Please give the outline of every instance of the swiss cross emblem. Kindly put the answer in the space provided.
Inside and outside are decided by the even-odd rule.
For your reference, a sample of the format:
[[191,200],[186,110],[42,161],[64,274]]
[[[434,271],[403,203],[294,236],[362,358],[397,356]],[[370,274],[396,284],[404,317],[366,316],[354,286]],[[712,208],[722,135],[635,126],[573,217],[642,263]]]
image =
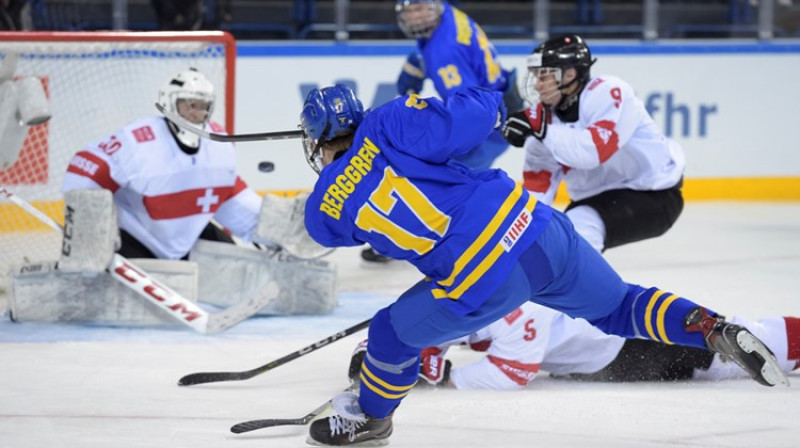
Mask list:
[[150,126],[144,126],[133,130],[132,133],[137,142],[140,143],[155,140],[155,135]]
[[204,195],[198,198],[196,203],[198,207],[200,207],[203,213],[208,213],[211,211],[211,207],[219,202],[219,196],[214,194],[213,188],[207,188]]

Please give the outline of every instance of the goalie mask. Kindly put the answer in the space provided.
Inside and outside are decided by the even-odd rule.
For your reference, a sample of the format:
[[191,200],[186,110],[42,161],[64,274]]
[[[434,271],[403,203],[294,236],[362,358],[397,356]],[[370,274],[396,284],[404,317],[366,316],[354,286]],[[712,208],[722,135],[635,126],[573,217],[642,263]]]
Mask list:
[[[576,83],[585,85],[590,76],[590,68],[597,59],[592,59],[590,50],[581,37],[577,35],[571,35],[549,39],[543,42],[533,50],[532,54],[527,58],[527,65],[528,71],[525,82],[525,98],[529,103],[534,104],[539,101],[549,93],[554,94],[558,92],[564,93],[564,90]],[[576,77],[566,83],[561,82],[564,72],[570,68],[574,68],[576,72]],[[535,87],[540,80],[544,83],[548,79],[554,80],[552,87],[541,88],[538,92]],[[562,95],[557,104],[547,104],[553,106],[561,106],[567,99],[568,95]],[[577,97],[581,89],[578,89],[568,97]]]
[[306,160],[315,172],[320,173],[323,167],[322,160],[322,145],[331,140],[352,134],[361,123],[364,116],[364,109],[361,102],[350,88],[338,83],[337,85],[320,89],[313,89],[307,96],[300,116],[301,128],[305,134],[303,144]]
[[416,39],[421,38],[429,38],[438,25],[443,11],[443,6],[440,0],[398,0],[395,7],[398,25],[403,32],[407,37]]
[[[192,126],[203,129],[210,118],[213,111],[215,97],[213,85],[204,75],[195,69],[191,68],[172,77],[162,88],[159,92],[158,103],[165,109],[181,116],[190,122]],[[191,148],[198,148],[200,143],[200,136],[182,129],[172,122],[168,121],[169,128],[181,144]]]

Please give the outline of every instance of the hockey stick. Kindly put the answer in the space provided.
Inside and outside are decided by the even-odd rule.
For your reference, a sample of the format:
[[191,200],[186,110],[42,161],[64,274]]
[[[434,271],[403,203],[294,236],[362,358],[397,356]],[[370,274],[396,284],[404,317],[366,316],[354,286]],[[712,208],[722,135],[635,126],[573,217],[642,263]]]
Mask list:
[[[238,434],[266,428],[279,426],[300,425],[306,425],[325,410],[332,403],[333,397],[321,405],[304,416],[303,417],[286,419],[262,419],[247,421],[236,424],[230,428],[231,432]],[[354,391],[359,387],[359,383],[352,383],[342,392]]]
[[63,232],[62,228],[58,223],[26,201],[8,190],[4,187],[0,185],[0,196],[5,197],[15,204],[23,209],[27,212],[35,217],[42,222],[58,232]]
[[156,108],[169,120],[178,126],[182,129],[207,139],[220,142],[238,142],[255,141],[274,140],[302,138],[306,134],[301,130],[281,131],[260,133],[228,135],[209,132],[193,125],[188,121],[176,113],[167,110],[156,102]]
[[371,319],[367,320],[325,338],[314,343],[266,364],[250,370],[237,372],[202,372],[189,374],[179,379],[178,386],[188,386],[207,383],[229,381],[239,381],[249,379],[280,366],[334,342],[368,327]]
[[[266,305],[278,294],[276,283],[270,283],[270,290],[256,298],[252,298],[217,313],[210,313],[158,281],[124,257],[115,253],[110,264],[106,269],[112,277],[150,303],[155,305],[180,322],[203,334],[215,334],[231,327],[254,314]],[[63,229],[59,224],[26,201],[0,185],[0,194],[58,232],[63,233]]]
[[257,297],[251,298],[217,313],[209,313],[170,288],[161,283],[120,255],[115,253],[108,271],[113,277],[147,301],[153,303],[182,323],[203,334],[216,334],[229,328],[252,316],[278,295],[278,287],[274,282],[269,284],[269,290]]

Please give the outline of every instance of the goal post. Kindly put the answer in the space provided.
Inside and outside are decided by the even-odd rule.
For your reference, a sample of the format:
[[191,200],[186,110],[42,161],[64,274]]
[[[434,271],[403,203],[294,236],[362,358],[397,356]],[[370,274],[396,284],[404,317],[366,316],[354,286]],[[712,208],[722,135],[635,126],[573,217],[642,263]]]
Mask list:
[[[215,85],[216,99],[212,120],[225,125],[227,132],[233,132],[235,91],[236,45],[234,38],[227,32],[0,32],[0,65],[14,66],[13,80],[35,77],[41,82],[50,106],[51,119],[47,122],[29,127],[16,163],[0,171],[0,184],[26,200],[57,221],[63,224],[63,203],[61,189],[64,174],[73,155],[87,144],[117,130],[130,121],[147,116],[158,115],[155,105],[160,87],[172,76],[190,67],[199,69]],[[57,259],[60,249],[60,236],[5,198],[0,197],[0,298],[8,282],[9,269],[18,264]]]

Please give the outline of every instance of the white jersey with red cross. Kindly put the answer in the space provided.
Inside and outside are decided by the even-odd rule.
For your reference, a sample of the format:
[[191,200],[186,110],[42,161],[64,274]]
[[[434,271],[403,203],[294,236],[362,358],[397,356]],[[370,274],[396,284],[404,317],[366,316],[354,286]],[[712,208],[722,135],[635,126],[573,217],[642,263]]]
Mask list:
[[[149,117],[132,122],[119,131],[89,145],[75,154],[67,169],[63,190],[104,188],[112,191],[119,216],[119,226],[130,234],[160,258],[179,259],[188,253],[212,217],[237,236],[249,241],[257,224],[262,199],[238,177],[233,144],[202,139],[198,151],[192,155],[182,152],[163,117]],[[205,128],[216,133],[223,132],[222,127],[210,122]]]
[[605,75],[591,78],[579,96],[578,119],[573,123],[562,122],[555,113],[549,114],[552,120],[542,141],[530,136],[524,144],[526,155],[523,176],[527,190],[544,193],[563,179],[571,199],[580,200],[612,189],[661,190],[677,185],[685,169],[685,157],[679,145],[664,135],[647,112],[645,106],[628,83],[617,77]]

